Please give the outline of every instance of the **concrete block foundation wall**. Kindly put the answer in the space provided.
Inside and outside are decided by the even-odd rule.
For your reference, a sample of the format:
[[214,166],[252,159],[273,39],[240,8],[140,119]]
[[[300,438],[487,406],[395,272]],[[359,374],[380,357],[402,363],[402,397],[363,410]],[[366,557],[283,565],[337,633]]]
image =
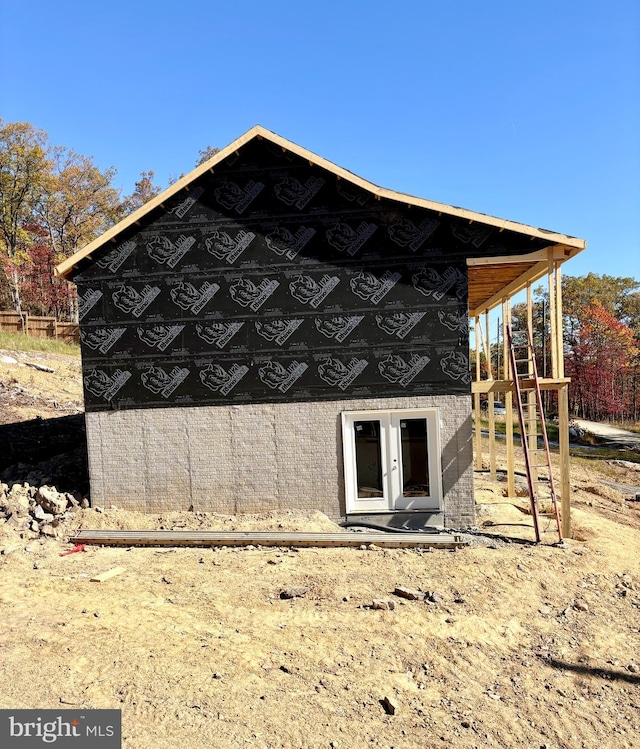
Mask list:
[[341,412],[348,411],[440,407],[445,526],[455,528],[474,525],[471,410],[469,395],[400,398],[155,409],[87,413],[86,420],[92,504],[151,512],[189,510],[236,514],[289,509],[318,510],[335,519],[345,513],[341,423]]

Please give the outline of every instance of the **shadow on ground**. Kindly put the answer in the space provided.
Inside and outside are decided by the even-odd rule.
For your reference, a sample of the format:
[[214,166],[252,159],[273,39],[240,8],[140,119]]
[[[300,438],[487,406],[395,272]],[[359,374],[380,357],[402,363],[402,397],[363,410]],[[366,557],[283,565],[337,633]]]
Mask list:
[[28,421],[0,425],[0,479],[11,486],[17,483],[28,483],[33,486],[53,485],[61,492],[78,492],[86,497],[89,491],[86,438],[84,413],[51,419],[38,418]]

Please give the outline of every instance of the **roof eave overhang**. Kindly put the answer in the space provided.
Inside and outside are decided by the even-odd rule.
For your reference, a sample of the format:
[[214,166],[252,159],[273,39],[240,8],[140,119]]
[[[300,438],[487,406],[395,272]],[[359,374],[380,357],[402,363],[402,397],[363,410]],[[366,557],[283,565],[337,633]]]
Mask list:
[[192,183],[207,172],[214,170],[217,165],[254,138],[265,139],[334,174],[337,178],[346,180],[368,191],[378,199],[387,199],[410,207],[414,206],[465,219],[472,223],[476,222],[520,233],[531,238],[537,238],[578,251],[583,250],[587,243],[581,239],[437,202],[409,195],[378,186],[298,145],[260,126],[256,125],[204,163],[186,175],[82,249],[58,265],[55,273],[66,278],[70,277],[81,262],[109,242],[116,242],[118,236],[182,190],[188,190]]
[[476,281],[482,283],[483,277],[490,278],[499,272],[501,266],[512,265],[521,265],[521,272],[517,272],[503,288],[481,300],[469,299],[469,316],[473,317],[487,312],[503,303],[524,290],[556,268],[579,253],[587,245],[583,240],[583,247],[579,248],[562,244],[557,244],[541,250],[523,255],[513,256],[480,258],[467,260],[470,278],[474,275]]

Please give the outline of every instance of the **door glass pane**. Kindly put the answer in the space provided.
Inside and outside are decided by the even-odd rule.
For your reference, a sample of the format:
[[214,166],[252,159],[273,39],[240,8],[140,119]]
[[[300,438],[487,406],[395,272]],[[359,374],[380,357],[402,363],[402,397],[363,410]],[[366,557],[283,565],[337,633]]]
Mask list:
[[354,421],[354,427],[357,477],[357,498],[368,498],[383,497],[381,449],[381,424],[377,419],[370,421]]
[[428,463],[427,421],[424,417],[415,419],[401,419],[400,424],[402,460],[402,479],[403,485],[402,489],[404,497],[417,497],[430,495]]

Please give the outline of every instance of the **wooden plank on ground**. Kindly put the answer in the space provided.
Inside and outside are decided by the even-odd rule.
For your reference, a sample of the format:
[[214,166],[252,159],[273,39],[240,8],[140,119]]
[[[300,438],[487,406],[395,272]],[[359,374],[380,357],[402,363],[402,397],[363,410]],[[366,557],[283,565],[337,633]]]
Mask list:
[[372,544],[389,548],[418,547],[454,548],[467,544],[459,534],[445,533],[377,533],[333,532],[321,533],[299,532],[243,531],[142,530],[138,531],[124,530],[88,530],[84,529],[79,531],[69,540],[73,543],[112,545],[185,546],[284,546],[349,547]]
[[127,568],[121,567],[116,567],[111,569],[97,575],[89,579],[92,582],[103,582],[109,579],[125,572]]

